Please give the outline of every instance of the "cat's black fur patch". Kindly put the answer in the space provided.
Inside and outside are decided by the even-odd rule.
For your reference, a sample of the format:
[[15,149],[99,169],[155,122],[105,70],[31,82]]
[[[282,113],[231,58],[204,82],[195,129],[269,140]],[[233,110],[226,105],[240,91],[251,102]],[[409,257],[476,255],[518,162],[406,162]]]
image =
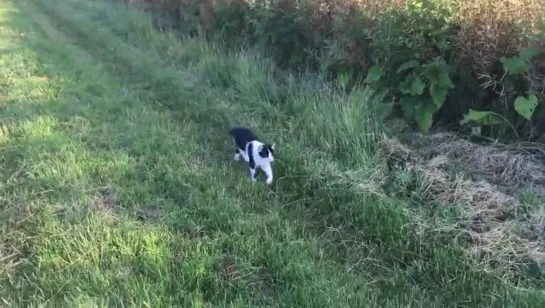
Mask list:
[[[237,149],[235,153],[240,149],[241,151],[245,151],[246,146],[249,142],[259,140],[258,138],[250,129],[242,127],[233,127],[228,133],[234,138]],[[264,148],[258,153],[262,158],[268,157],[269,153],[274,155],[274,151],[271,144],[265,144]],[[249,151],[250,154],[253,151]]]
[[269,153],[274,154],[274,150],[273,150],[271,145],[267,144],[265,144],[265,145],[259,153],[260,156],[264,158],[269,156]]
[[[254,155],[249,154],[249,165],[250,169],[255,169],[256,167],[255,160],[253,156]],[[253,144],[250,144],[248,147],[248,152],[251,153],[252,153],[253,148]]]
[[252,141],[258,140],[257,136],[253,133],[250,129],[241,127],[233,127],[229,132],[230,135],[234,138],[237,148],[244,152],[247,144]]

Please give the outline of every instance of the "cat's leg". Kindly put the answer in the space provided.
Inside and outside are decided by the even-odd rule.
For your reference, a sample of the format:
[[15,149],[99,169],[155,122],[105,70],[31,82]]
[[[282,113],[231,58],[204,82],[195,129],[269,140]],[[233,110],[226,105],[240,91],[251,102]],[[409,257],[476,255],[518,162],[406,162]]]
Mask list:
[[266,165],[261,166],[261,168],[264,172],[266,175],[266,184],[268,184],[268,185],[272,184],[273,179],[273,175],[271,166],[270,164],[266,164]]
[[[255,176],[256,174],[256,164],[252,154],[250,154],[248,158],[248,162],[250,171],[250,177],[252,181],[252,182],[256,182],[257,180]],[[249,144],[248,147],[248,153],[253,153],[252,152],[253,148],[253,144]]]
[[249,154],[245,153],[244,151],[240,151],[240,153],[246,162],[249,162]]
[[254,168],[255,169],[250,168],[250,178],[252,182],[256,182],[257,181],[256,174],[256,169]]
[[240,157],[242,152],[237,148],[235,152],[234,159],[234,161],[239,161]]

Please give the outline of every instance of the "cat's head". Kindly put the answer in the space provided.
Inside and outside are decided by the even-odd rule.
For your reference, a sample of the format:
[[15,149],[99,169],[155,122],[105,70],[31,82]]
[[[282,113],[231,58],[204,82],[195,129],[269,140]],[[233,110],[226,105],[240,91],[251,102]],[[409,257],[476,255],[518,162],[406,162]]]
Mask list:
[[259,147],[258,151],[261,158],[267,159],[271,162],[274,161],[274,153],[275,143],[271,144],[264,144]]

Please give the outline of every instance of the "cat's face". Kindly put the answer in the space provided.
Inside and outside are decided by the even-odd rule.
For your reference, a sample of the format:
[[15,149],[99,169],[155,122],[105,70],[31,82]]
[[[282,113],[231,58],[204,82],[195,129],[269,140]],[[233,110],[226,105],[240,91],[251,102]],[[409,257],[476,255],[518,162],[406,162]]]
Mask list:
[[260,157],[261,157],[270,161],[271,162],[275,161],[274,160],[274,151],[275,145],[274,143],[272,144],[266,144],[262,146],[259,152]]

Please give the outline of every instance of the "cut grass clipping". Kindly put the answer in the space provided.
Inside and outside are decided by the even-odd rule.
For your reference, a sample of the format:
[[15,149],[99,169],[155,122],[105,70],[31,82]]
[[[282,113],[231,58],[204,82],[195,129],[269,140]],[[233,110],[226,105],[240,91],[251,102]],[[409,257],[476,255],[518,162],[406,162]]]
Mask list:
[[397,163],[396,179],[404,179],[398,187],[402,192],[408,189],[407,182],[414,181],[417,194],[444,207],[460,206],[461,212],[454,227],[463,229],[470,237],[470,245],[466,251],[471,257],[484,262],[502,273],[504,277],[515,278],[518,269],[523,268],[528,271],[528,275],[540,278],[540,269],[545,263],[545,251],[543,245],[543,234],[545,222],[541,196],[544,190],[545,168],[543,164],[521,150],[503,149],[499,147],[479,146],[448,133],[417,137],[412,149],[394,139],[384,139],[381,143],[383,152]]
[[[368,88],[344,94],[324,87],[319,75],[296,77],[279,73],[271,62],[250,51],[226,52],[200,39],[179,39],[176,33],[160,33],[153,29],[150,16],[110,1],[25,0],[16,2],[0,2],[0,36],[3,43],[0,55],[1,76],[0,235],[0,297],[6,306],[116,306],[191,307],[195,306],[402,307],[418,305],[433,307],[485,307],[545,306],[545,297],[536,287],[541,278],[531,278],[521,268],[498,269],[466,252],[475,246],[452,223],[467,217],[464,204],[446,207],[426,194],[424,182],[417,182],[412,195],[389,195],[380,187],[391,174],[378,140],[384,140],[375,111],[377,99]],[[247,125],[278,145],[274,188],[249,183],[246,167],[232,162],[232,145],[226,133],[231,123]],[[388,186],[401,192],[397,182]]]

